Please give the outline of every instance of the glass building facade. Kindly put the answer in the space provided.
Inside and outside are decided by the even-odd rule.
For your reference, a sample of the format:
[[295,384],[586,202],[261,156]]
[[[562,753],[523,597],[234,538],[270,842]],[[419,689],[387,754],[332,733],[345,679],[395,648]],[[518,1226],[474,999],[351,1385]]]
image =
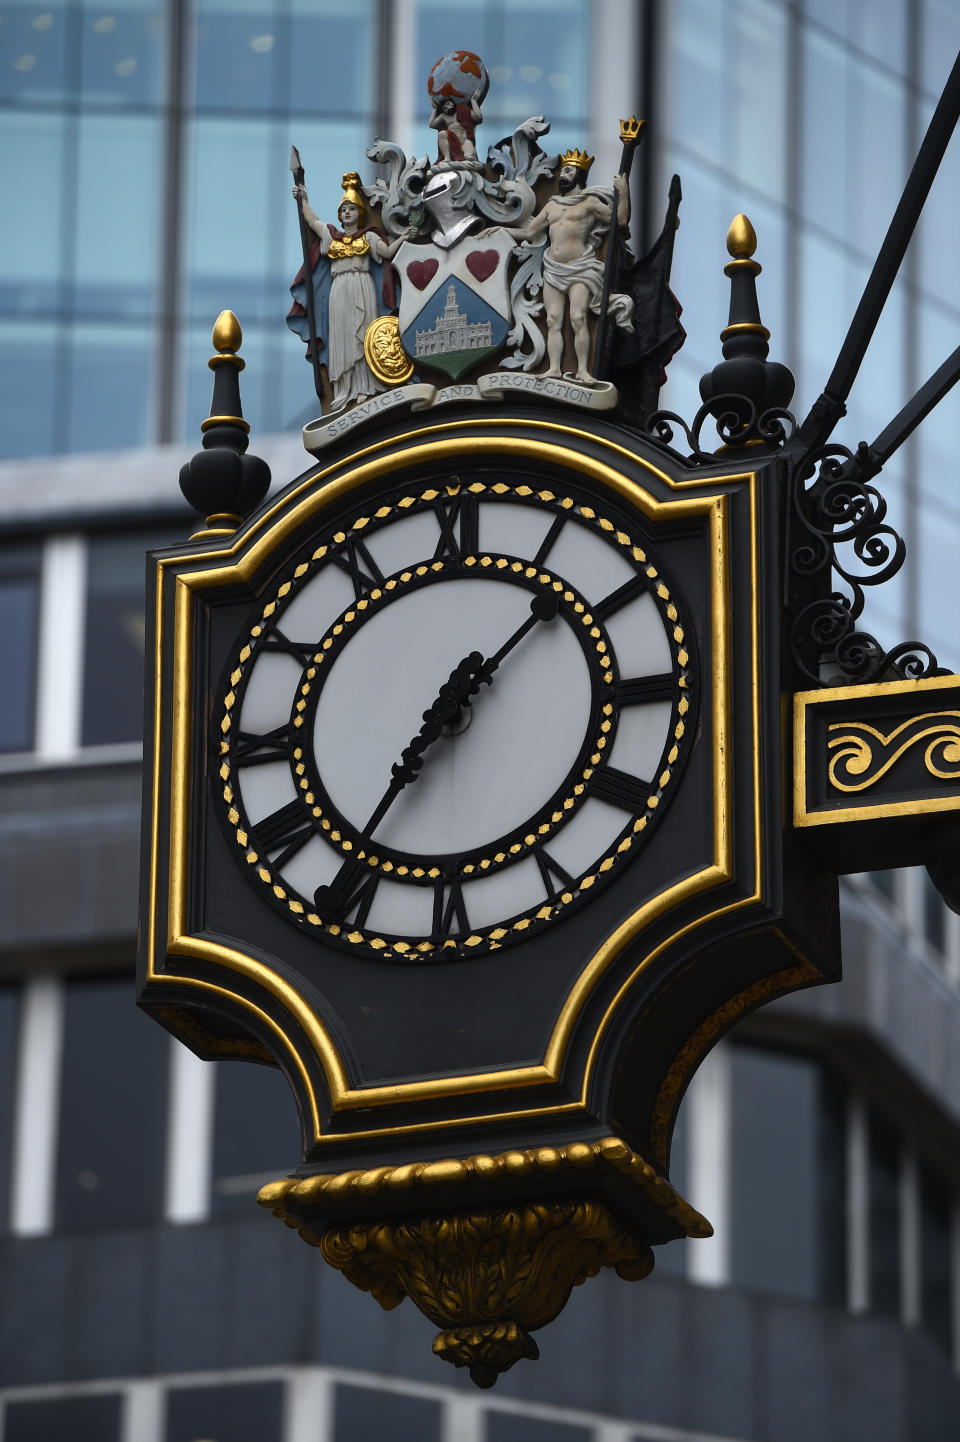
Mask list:
[[[456,47],[477,50],[492,74],[481,137],[491,145],[531,114],[551,119],[551,145],[590,149],[599,181],[617,169],[617,116],[634,111],[649,121],[635,193],[635,235],[658,232],[673,171],[684,184],[672,279],[688,337],[672,364],[663,404],[692,417],[700,375],[718,361],[727,303],[725,231],[740,210],[758,231],[759,298],[774,357],[794,369],[801,417],[826,380],[960,38],[960,7],[951,0],[131,0],[0,5],[0,613],[0,970],[0,1442],[189,1442],[193,1439],[361,1442],[372,1436],[443,1442],[795,1442],[953,1442],[960,1410],[960,928],[920,871],[852,878],[845,889],[847,979],[749,1018],[702,1066],[680,1111],[670,1175],[715,1225],[715,1239],[661,1248],[654,1279],[635,1290],[601,1277],[578,1291],[535,1368],[517,1368],[493,1397],[464,1394],[432,1359],[422,1318],[386,1317],[351,1289],[252,1205],[257,1187],[295,1165],[300,1145],[285,1081],[264,1067],[203,1064],[130,1007],[142,694],[144,548],[186,533],[175,468],[195,449],[210,397],[210,327],[221,308],[234,309],[244,327],[242,395],[257,452],[295,460],[299,426],[317,412],[310,368],[283,322],[301,249],[287,156],[297,145],[316,212],[334,215],[344,169],[373,175],[363,150],[379,134],[420,155],[431,147],[424,78],[437,56]],[[869,600],[864,623],[888,644],[916,636],[958,669],[960,506],[953,462],[960,396],[948,397],[879,478],[909,555],[903,573]],[[836,438],[851,444],[873,437],[958,342],[960,293],[952,246],[960,220],[960,141],[953,142]],[[262,1269],[263,1288],[242,1282],[245,1265]]]

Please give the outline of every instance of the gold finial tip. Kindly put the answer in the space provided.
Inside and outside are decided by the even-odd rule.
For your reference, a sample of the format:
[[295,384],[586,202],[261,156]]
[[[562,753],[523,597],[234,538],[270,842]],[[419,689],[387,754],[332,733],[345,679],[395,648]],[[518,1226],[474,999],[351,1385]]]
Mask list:
[[741,213],[734,218],[727,233],[726,242],[727,250],[732,257],[739,259],[752,257],[757,247],[757,237],[754,229],[747,216]]
[[236,315],[231,310],[224,310],[219,315],[213,329],[212,338],[214,348],[220,353],[235,353],[239,348],[242,341],[242,331]]
[[639,136],[641,129],[645,126],[645,121],[638,120],[632,113],[628,120],[621,119],[619,123],[620,129],[620,138],[622,143],[626,143],[632,141],[636,141]]

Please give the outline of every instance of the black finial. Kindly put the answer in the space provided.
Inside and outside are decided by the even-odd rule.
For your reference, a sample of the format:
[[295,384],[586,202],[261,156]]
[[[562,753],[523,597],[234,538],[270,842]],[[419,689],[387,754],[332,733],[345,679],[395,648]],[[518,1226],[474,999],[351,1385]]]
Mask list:
[[217,352],[208,362],[215,376],[210,415],[201,425],[203,449],[180,469],[180,488],[188,501],[205,519],[206,527],[190,539],[201,539],[232,534],[266,495],[270,482],[270,468],[261,458],[247,454],[249,425],[242,417],[238,376],[246,362],[237,354],[242,338],[242,331],[235,315],[229,310],[220,313],[213,330],[213,344]]
[[729,444],[737,447],[772,439],[775,432],[764,434],[758,424],[766,411],[785,409],[793,395],[795,383],[792,372],[784,364],[767,361],[770,333],[761,321],[756,290],[756,278],[762,267],[752,258],[757,244],[756,234],[748,218],[741,213],[732,222],[727,235],[727,248],[732,258],[723,271],[732,281],[728,324],[720,336],[724,360],[700,379],[701,398],[718,421],[718,427]]

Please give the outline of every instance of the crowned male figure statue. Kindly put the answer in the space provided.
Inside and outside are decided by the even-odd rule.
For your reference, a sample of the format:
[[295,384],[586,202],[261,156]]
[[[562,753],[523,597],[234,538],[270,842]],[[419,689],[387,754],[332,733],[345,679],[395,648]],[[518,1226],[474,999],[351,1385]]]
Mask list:
[[[548,369],[542,374],[546,377],[561,377],[564,318],[568,305],[577,366],[576,379],[581,382],[597,383],[589,368],[591,313],[599,317],[605,269],[597,253],[615,218],[617,226],[624,229],[629,221],[629,194],[625,175],[614,176],[613,193],[598,187],[587,188],[586,179],[594,158],[577,149],[562,154],[558,182],[558,191],[526,225],[506,228],[512,236],[531,241],[546,233],[548,243],[543,255],[543,292],[547,323]],[[608,312],[622,328],[632,330],[633,298],[616,292],[609,297]]]

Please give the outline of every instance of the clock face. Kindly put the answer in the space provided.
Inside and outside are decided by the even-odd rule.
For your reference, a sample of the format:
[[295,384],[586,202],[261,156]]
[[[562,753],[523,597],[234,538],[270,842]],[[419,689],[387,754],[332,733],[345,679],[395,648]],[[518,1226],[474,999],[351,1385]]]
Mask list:
[[240,866],[266,899],[299,928],[380,960],[414,962],[446,960],[508,945],[583,905],[638,853],[670,799],[693,731],[694,683],[690,633],[679,598],[635,523],[571,486],[557,493],[528,478],[481,471],[474,475],[409,483],[370,499],[311,540],[257,610],[227,671],[217,733],[216,796]]

